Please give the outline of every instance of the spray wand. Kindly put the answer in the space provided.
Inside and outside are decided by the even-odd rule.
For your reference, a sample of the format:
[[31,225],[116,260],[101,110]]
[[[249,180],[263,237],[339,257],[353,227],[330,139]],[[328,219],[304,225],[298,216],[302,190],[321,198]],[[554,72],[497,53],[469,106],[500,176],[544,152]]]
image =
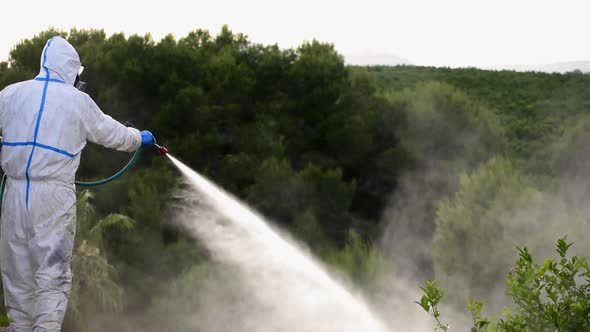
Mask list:
[[[152,144],[157,150],[160,155],[165,156],[168,154],[168,149],[162,146],[161,146],[154,142]],[[129,121],[125,121],[124,124],[124,125],[128,127],[137,128],[134,124]]]
[[154,146],[162,156],[166,156],[168,153],[168,152],[167,148],[159,145],[155,143],[153,143]]

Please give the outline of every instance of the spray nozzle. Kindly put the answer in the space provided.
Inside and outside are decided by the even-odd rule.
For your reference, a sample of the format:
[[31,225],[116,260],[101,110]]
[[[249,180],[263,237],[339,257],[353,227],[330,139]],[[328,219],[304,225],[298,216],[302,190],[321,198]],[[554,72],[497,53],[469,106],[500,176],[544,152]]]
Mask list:
[[166,156],[168,152],[167,148],[166,148],[155,143],[153,145],[155,146],[158,151],[162,156]]

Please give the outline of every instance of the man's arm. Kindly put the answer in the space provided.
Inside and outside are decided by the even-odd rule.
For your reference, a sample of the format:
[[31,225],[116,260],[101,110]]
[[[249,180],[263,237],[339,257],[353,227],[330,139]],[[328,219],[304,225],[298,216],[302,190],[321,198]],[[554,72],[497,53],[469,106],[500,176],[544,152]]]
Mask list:
[[2,131],[4,113],[6,108],[5,103],[6,105],[6,88],[4,88],[4,89],[0,91],[0,136],[2,135],[3,129]]
[[108,115],[104,114],[96,104],[89,96],[85,96],[86,109],[81,110],[81,117],[82,125],[86,134],[86,139],[91,142],[110,148],[116,149],[122,151],[130,152],[139,148],[141,144],[141,136],[139,130],[129,127],[123,125]]

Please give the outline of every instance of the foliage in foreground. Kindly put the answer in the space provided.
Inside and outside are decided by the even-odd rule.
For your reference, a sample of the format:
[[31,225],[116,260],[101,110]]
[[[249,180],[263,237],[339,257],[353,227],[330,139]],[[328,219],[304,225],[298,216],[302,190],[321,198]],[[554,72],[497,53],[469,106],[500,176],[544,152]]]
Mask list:
[[74,276],[68,310],[65,325],[77,331],[86,331],[85,323],[91,315],[101,312],[122,312],[125,302],[125,291],[116,281],[117,272],[114,266],[110,264],[105,254],[103,242],[103,233],[107,228],[114,227],[125,229],[133,229],[134,221],[126,216],[118,214],[112,214],[101,219],[97,218],[95,210],[90,201],[94,197],[90,191],[83,191],[77,194],[77,231],[76,242],[71,264],[72,272]]
[[[483,304],[476,300],[471,300],[467,307],[471,313],[474,325],[470,330],[476,332],[513,332],[528,331],[532,332],[555,331],[590,331],[590,266],[585,257],[580,258],[576,256],[567,257],[568,249],[573,245],[562,238],[557,241],[556,250],[559,257],[555,259],[547,259],[541,264],[536,263],[526,247],[518,249],[519,253],[515,268],[508,275],[507,279],[508,295],[512,297],[515,307],[506,309],[501,317],[492,320],[482,317]],[[431,281],[421,288],[424,294],[418,304],[436,320],[435,331],[449,331],[449,326],[441,322],[439,305],[446,292],[437,286],[436,281]]]

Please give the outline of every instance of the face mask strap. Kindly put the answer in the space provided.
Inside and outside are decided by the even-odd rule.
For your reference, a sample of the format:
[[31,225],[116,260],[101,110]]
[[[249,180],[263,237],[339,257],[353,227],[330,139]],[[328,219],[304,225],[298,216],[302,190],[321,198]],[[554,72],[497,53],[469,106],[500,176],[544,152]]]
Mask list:
[[78,75],[77,74],[76,79],[74,85],[77,89],[83,92],[86,92],[87,86],[88,85],[84,82],[80,80],[80,76]]
[[86,92],[87,86],[87,84],[79,79],[84,70],[84,66],[81,65],[76,76],[75,83],[74,81],[74,86],[79,90],[83,92]]

